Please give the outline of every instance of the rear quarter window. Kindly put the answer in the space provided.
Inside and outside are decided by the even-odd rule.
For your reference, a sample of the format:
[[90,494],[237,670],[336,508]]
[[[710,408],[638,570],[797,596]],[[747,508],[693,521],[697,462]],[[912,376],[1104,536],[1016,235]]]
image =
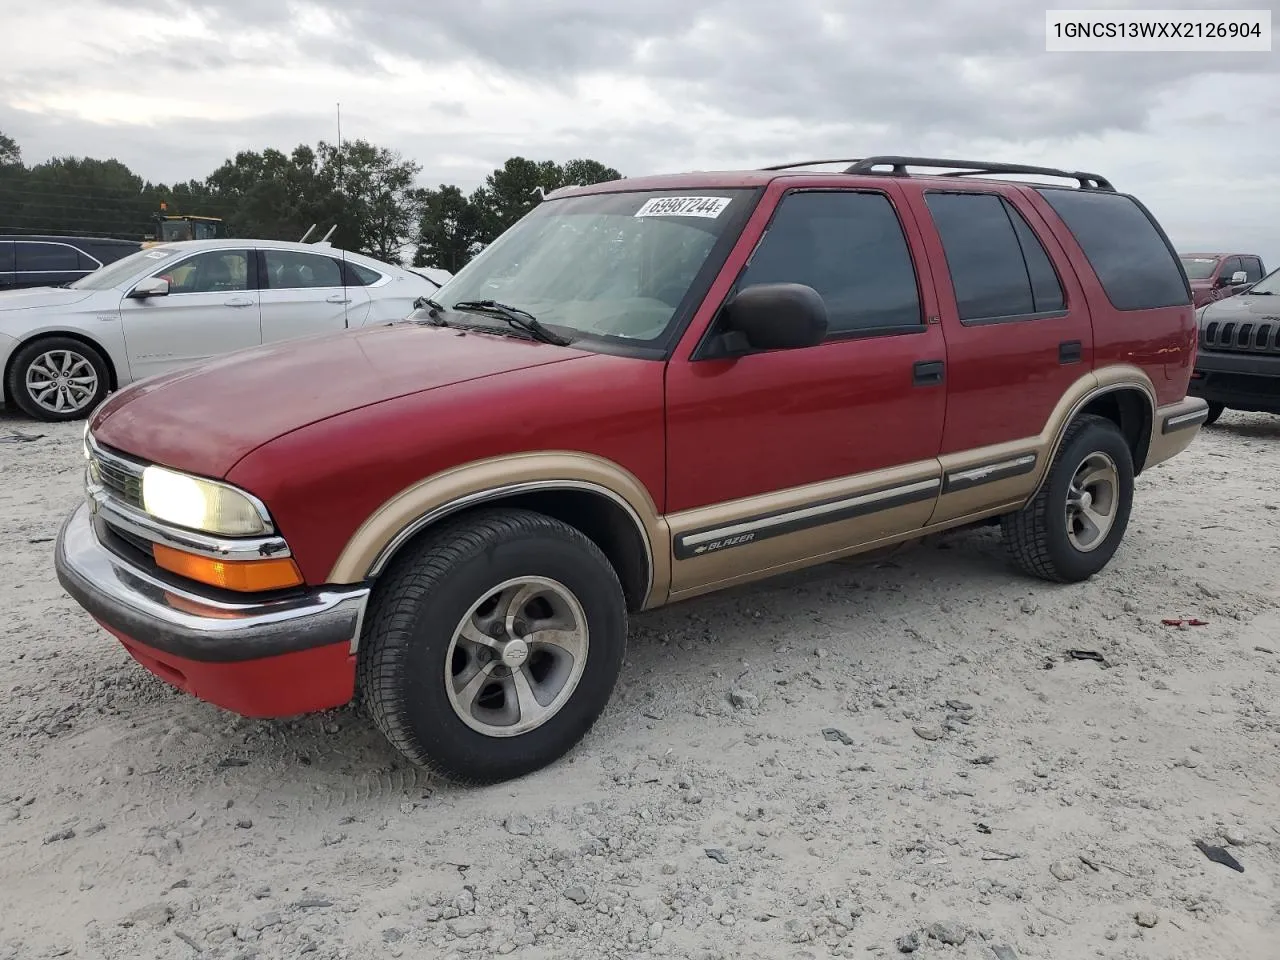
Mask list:
[[1187,305],[1191,300],[1182,269],[1175,254],[1149,214],[1133,199],[1122,194],[1059,188],[1036,188],[1063,221],[1078,242],[1113,306],[1128,311]]

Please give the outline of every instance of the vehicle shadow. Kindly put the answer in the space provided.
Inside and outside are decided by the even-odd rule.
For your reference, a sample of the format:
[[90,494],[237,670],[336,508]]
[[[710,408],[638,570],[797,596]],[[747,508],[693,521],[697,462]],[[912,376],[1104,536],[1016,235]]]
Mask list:
[[1272,440],[1280,438],[1280,416],[1266,415],[1250,415],[1249,419],[1225,418],[1205,429],[1242,438]]

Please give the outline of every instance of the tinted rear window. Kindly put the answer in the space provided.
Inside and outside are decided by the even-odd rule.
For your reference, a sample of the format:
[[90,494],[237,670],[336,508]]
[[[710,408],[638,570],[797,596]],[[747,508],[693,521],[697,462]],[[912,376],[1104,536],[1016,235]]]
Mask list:
[[1077,240],[1113,306],[1121,310],[1138,310],[1189,304],[1190,299],[1179,261],[1147,213],[1132,199],[1120,194],[1057,188],[1036,188],[1060,216]]
[[58,243],[36,242],[20,242],[16,242],[17,270],[21,272],[78,272],[80,252],[72,247]]
[[10,241],[0,241],[0,272],[9,272],[15,270],[14,255],[14,244]]

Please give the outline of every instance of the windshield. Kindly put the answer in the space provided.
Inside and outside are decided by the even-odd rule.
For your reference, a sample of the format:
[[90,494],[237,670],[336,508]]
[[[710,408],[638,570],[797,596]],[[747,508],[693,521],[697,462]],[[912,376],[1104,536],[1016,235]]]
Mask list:
[[106,290],[122,285],[138,273],[153,267],[158,268],[165,262],[180,254],[180,249],[169,247],[155,247],[142,250],[105,266],[69,284],[72,289],[93,290]]
[[[463,301],[492,300],[533,314],[538,321],[570,337],[607,338],[651,344],[668,332],[676,313],[722,237],[731,243],[731,224],[737,224],[755,192],[735,189],[593,194],[544,202],[502,235],[432,296],[447,309]],[[468,322],[489,322],[477,314],[468,314]]]
[[1264,278],[1253,285],[1245,292],[1251,295],[1280,295],[1280,268],[1266,275]]
[[1181,262],[1189,280],[1201,280],[1211,278],[1220,258],[1182,257]]

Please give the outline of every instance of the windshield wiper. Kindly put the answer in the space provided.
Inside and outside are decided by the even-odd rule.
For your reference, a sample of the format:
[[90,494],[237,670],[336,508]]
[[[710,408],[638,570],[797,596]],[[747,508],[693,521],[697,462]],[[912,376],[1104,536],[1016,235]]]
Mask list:
[[450,326],[441,314],[445,307],[430,297],[423,296],[416,299],[413,304],[413,313],[426,310],[429,316],[425,318],[415,318],[412,313],[408,320],[440,327]]
[[491,314],[501,317],[512,326],[526,331],[537,339],[547,343],[563,346],[569,345],[572,341],[551,331],[538,321],[534,315],[524,310],[499,303],[491,299],[483,300],[466,300],[453,304],[453,310]]

